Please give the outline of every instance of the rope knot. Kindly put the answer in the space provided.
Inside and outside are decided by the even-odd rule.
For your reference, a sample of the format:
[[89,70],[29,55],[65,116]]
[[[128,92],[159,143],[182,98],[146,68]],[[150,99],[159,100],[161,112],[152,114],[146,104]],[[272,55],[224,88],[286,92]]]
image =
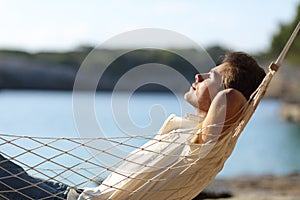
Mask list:
[[269,70],[272,71],[273,71],[277,72],[280,67],[280,66],[276,64],[273,62],[269,65]]

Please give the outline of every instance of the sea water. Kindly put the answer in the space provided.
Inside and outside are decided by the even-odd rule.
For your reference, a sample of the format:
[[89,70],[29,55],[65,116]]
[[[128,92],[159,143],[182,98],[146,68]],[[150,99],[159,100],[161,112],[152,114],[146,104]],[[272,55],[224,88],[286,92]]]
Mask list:
[[[78,126],[85,121],[95,118],[101,130],[103,135],[108,137],[124,135],[152,135],[159,130],[165,119],[172,113],[181,116],[186,112],[190,113],[194,112],[191,106],[185,103],[181,94],[161,93],[136,93],[132,94],[126,93],[99,93],[95,94],[94,111],[94,115],[75,120],[74,117],[74,112],[78,112],[78,108],[74,107],[72,103],[72,92],[64,91],[32,91],[4,90],[0,92],[0,132],[9,134],[35,136],[68,137],[84,137],[85,135],[78,130]],[[233,153],[218,176],[221,177],[231,177],[248,174],[254,175],[267,174],[274,174],[276,175],[300,172],[300,126],[283,121],[279,118],[280,100],[264,99],[261,103],[240,137]]]

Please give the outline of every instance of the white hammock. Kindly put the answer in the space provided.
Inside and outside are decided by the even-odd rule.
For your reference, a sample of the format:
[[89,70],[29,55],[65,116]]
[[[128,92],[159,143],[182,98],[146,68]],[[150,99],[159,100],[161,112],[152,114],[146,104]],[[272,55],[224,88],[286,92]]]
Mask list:
[[[26,172],[35,177],[38,177],[45,181],[50,181],[60,182],[77,188],[94,187],[101,184],[107,175],[115,171],[118,166],[123,163],[134,162],[135,166],[140,164],[127,157],[123,158],[111,153],[106,149],[96,148],[91,144],[96,140],[101,140],[114,144],[114,148],[118,148],[123,146],[132,149],[136,149],[136,152],[150,152],[158,156],[162,156],[162,152],[158,152],[141,147],[132,145],[130,141],[140,139],[151,141],[154,143],[167,143],[170,141],[164,138],[158,139],[145,136],[136,136],[105,138],[63,138],[41,137],[20,136],[5,134],[0,134],[0,149],[3,156],[20,165],[24,168]],[[273,69],[275,65],[271,65],[270,71],[243,110],[244,113],[239,121],[231,126],[225,134],[226,136],[213,145],[213,150],[209,149],[210,153],[206,154],[202,157],[189,155],[191,160],[187,163],[177,165],[174,163],[165,170],[172,171],[181,166],[180,174],[187,170],[189,175],[196,173],[195,166],[197,166],[198,171],[201,171],[201,182],[197,187],[198,194],[216,175],[221,170],[226,159],[230,156],[238,137],[250,118],[264,94],[269,83],[277,69]],[[110,185],[106,186],[120,191],[116,199],[125,194],[133,196],[133,194],[146,195],[154,192],[149,189],[146,191],[140,189],[157,182],[162,181],[157,173],[154,173],[152,177],[135,176],[129,177],[127,172],[124,173],[118,172],[120,176],[124,176],[127,179],[134,179],[139,185],[132,190],[128,190],[120,187]],[[107,155],[114,158],[116,161],[114,166],[106,166],[98,161],[95,156]],[[12,192],[18,192],[22,193],[23,188],[19,188],[18,191],[10,189],[0,191],[0,195],[5,199],[1,194]],[[173,188],[170,194],[175,195],[183,187],[180,183],[178,188]],[[203,145],[194,148],[195,152],[203,151]],[[186,141],[175,143],[179,146],[187,146]],[[192,130],[186,130],[177,134],[191,134]],[[177,155],[164,155],[177,157],[179,163],[182,159]],[[98,152],[92,156],[86,151]],[[11,174],[11,176],[19,178],[16,174]],[[0,185],[2,179],[8,177],[0,177]],[[148,165],[152,168],[156,165]],[[156,191],[158,194],[164,191]],[[140,169],[146,166],[141,166]],[[36,185],[37,189],[40,186]]]
[[[205,187],[216,175],[222,168],[226,160],[231,154],[239,136],[254,112],[260,101],[263,97],[269,84],[284,56],[291,43],[290,39],[288,44],[275,64],[272,63],[266,76],[258,88],[252,95],[248,103],[242,110],[243,113],[240,119],[227,130],[224,137],[214,140],[213,145],[207,144],[194,146],[190,144],[187,145],[187,141],[173,141],[171,144],[182,147],[181,152],[186,146],[190,146],[192,150],[189,154],[172,155],[164,154],[164,151],[156,151],[150,148],[141,147],[132,145],[131,141],[142,139],[154,144],[169,144],[170,140],[156,137],[136,136],[105,138],[63,138],[41,137],[20,136],[5,134],[0,134],[0,150],[2,155],[12,161],[22,166],[26,171],[30,175],[41,178],[41,182],[52,181],[66,184],[75,188],[95,187],[98,185],[112,191],[110,194],[113,199],[156,199],[167,194],[169,199],[191,199]],[[172,163],[162,170],[155,168],[155,165],[141,165],[138,159],[129,159],[136,154],[142,153],[150,153],[158,157],[167,156],[176,158]],[[123,158],[108,149],[95,148],[92,144],[96,140],[101,140],[113,144],[112,148],[125,147],[135,151],[127,157]],[[125,163],[130,164],[138,169],[151,168],[155,173],[138,174],[118,171],[118,167]],[[7,190],[0,191],[0,198],[9,199],[4,194],[15,192],[24,195],[24,199],[32,199],[21,192],[26,188],[14,189],[7,186]],[[118,182],[113,185],[106,185],[106,181],[101,182],[111,173],[123,178]],[[115,164],[107,166],[96,159],[102,155],[109,156],[115,159]],[[196,186],[183,183],[187,176],[196,178],[201,181]],[[2,169],[11,175],[7,177],[0,177],[0,185],[5,184],[2,180],[12,177],[19,178],[18,174],[12,174],[8,169]],[[179,130],[178,134],[187,133],[191,135],[193,129],[189,130]],[[178,184],[167,185],[171,179],[174,183],[174,176],[177,180]],[[94,152],[93,157],[88,151]],[[39,188],[38,183],[34,187]],[[203,157],[198,155],[203,153]],[[103,199],[100,194],[99,199]],[[210,126],[219,126],[216,124]],[[196,134],[202,134],[201,131]]]

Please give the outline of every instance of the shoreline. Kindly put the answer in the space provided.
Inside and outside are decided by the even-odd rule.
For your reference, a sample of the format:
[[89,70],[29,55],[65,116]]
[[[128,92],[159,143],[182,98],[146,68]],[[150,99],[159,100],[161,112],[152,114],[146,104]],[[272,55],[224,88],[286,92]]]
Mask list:
[[[245,175],[232,178],[218,178],[211,183],[206,189],[217,192],[220,191],[224,193],[231,194],[217,199],[226,200],[253,200],[251,199],[260,200],[296,200],[300,199],[300,173],[291,173],[293,174],[283,175],[278,176],[276,175],[267,175],[255,176]],[[196,198],[199,199],[213,199],[211,198],[203,198]]]

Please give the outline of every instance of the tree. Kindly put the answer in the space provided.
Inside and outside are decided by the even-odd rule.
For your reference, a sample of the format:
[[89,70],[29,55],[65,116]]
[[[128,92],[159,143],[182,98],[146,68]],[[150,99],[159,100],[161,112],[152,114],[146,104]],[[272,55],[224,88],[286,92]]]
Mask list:
[[[297,25],[300,20],[300,4],[297,8],[297,12],[295,17],[290,24],[280,24],[280,27],[279,32],[274,35],[272,41],[271,45],[271,49],[269,51],[269,56],[274,57],[278,56],[294,29]],[[297,63],[300,63],[300,56],[299,58],[300,50],[300,41],[299,32],[298,35],[295,39],[295,40],[290,49],[286,58],[286,61],[294,65]]]

